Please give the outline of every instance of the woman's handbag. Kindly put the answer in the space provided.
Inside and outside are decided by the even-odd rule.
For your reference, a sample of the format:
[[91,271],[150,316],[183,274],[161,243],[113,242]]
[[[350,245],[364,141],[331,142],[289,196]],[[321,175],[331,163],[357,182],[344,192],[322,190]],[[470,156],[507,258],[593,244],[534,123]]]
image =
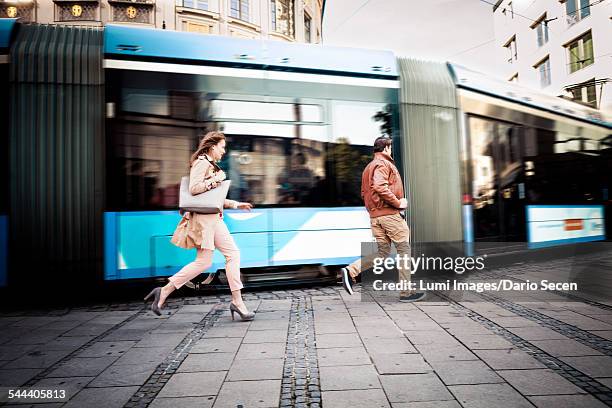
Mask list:
[[217,187],[202,193],[196,195],[192,195],[189,190],[189,176],[184,176],[181,180],[179,203],[179,208],[184,211],[205,214],[221,213],[224,206],[224,202],[227,196],[231,181],[227,180],[222,181]]

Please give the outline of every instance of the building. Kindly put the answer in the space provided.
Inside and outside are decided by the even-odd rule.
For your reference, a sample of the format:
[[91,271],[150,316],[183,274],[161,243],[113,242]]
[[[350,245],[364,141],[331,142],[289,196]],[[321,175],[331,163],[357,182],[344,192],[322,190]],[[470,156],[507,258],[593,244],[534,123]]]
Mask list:
[[321,42],[322,0],[74,0],[0,0],[0,17],[20,18],[24,21],[52,24],[72,24],[101,26],[107,23],[120,24],[130,24],[174,30],[233,36],[254,39],[258,38],[317,43]]
[[504,75],[510,81],[516,81],[551,94],[568,98],[607,111],[612,111],[612,2],[604,0],[498,0],[493,9],[496,44],[498,48],[500,57],[506,61]]

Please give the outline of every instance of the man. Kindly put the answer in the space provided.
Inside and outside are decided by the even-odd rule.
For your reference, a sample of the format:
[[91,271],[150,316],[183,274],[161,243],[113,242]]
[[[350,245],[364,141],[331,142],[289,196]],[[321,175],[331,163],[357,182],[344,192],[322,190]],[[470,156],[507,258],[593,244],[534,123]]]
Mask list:
[[[398,255],[410,257],[410,231],[400,212],[407,208],[407,201],[404,197],[403,182],[392,158],[392,139],[385,137],[378,137],[374,143],[374,158],[365,168],[362,175],[361,195],[371,219],[371,228],[378,247],[378,257],[387,258],[391,250],[391,242],[395,245]],[[349,294],[353,294],[352,284],[353,278],[372,266],[372,259],[364,259],[363,266],[361,260],[356,261],[341,270],[343,286]],[[400,292],[400,302],[412,302],[421,300],[425,297],[425,293],[412,293],[408,290]],[[400,280],[410,281],[410,270],[398,266]]]

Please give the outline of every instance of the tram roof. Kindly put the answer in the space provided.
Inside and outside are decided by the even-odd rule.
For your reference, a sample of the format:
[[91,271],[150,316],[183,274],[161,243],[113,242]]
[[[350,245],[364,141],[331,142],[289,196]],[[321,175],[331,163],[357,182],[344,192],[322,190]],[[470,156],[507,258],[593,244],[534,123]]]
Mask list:
[[174,63],[198,64],[259,69],[310,72],[339,75],[391,79],[396,79],[398,75],[396,59],[392,52],[386,51],[324,46],[312,44],[291,43],[282,41],[244,39],[222,36],[108,24],[105,28],[105,53],[107,58],[136,59],[150,61],[170,61]]
[[488,76],[461,66],[449,63],[449,67],[455,80],[457,87],[473,91],[538,109],[602,126],[612,130],[612,117],[605,115],[600,111],[578,103],[555,96],[536,91],[520,85]]

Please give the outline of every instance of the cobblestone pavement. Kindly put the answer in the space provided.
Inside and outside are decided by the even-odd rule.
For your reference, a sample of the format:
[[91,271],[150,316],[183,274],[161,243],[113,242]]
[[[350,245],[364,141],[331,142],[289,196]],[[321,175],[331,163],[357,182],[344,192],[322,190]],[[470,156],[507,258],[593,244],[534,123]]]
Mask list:
[[[247,306],[258,313],[252,322],[232,321],[228,309],[229,296],[199,296],[172,299],[160,318],[144,309],[142,302],[100,305],[86,308],[19,312],[0,314],[0,387],[30,386],[66,390],[69,401],[32,404],[37,407],[327,407],[471,408],[476,407],[612,407],[612,308],[600,289],[591,296],[554,292],[508,296],[502,293],[429,293],[427,301],[413,304],[384,301],[363,301],[360,295],[350,296],[333,286],[276,291],[253,292],[246,295]],[[540,279],[563,280],[566,272],[576,275],[576,265],[551,262],[540,265],[515,265],[486,273],[481,279],[511,278],[517,282]],[[609,257],[595,261],[609,273],[612,269]],[[610,278],[602,275],[602,283]]]

